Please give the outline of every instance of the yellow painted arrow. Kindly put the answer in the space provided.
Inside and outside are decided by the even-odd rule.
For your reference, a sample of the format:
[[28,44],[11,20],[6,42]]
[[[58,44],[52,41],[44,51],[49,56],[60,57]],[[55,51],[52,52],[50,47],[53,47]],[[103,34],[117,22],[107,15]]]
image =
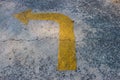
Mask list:
[[59,42],[58,57],[58,65],[57,69],[60,70],[76,70],[77,66],[76,57],[75,46],[75,42],[74,27],[74,23],[69,17],[59,13],[32,13],[32,10],[28,10],[14,15],[16,18],[25,24],[28,24],[29,20],[51,20],[59,23],[60,28],[59,35]]

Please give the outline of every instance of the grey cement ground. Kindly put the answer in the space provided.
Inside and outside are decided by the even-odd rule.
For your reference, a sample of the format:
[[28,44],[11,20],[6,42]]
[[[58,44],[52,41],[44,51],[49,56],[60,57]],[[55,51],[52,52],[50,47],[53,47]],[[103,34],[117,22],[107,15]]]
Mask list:
[[[0,0],[0,80],[120,80],[120,15],[120,4],[118,3],[113,3],[112,0]],[[27,26],[23,24],[15,18],[14,19],[13,14],[23,11],[28,9],[32,9],[34,13],[35,12],[58,12],[67,15],[73,19],[75,23],[74,24],[74,30],[76,38],[76,46],[77,66],[77,70],[75,71],[57,71],[56,68],[57,64],[58,40],[59,24],[56,23],[51,21],[33,21],[31,20]]]

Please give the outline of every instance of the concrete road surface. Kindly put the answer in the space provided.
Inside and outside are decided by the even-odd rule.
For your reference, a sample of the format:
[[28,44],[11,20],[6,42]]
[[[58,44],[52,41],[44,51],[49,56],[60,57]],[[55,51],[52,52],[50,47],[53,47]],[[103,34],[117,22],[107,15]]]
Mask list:
[[[0,80],[120,80],[120,5],[119,0],[63,0],[0,0]],[[32,8],[32,13],[40,13],[42,12],[47,13],[47,12],[64,14],[70,17],[74,22],[74,29],[76,46],[75,51],[76,51],[77,69],[75,70],[58,71],[57,68],[58,61],[59,33],[59,24],[53,21],[39,20],[30,20],[28,24],[29,25],[25,25],[13,16],[15,14]]]

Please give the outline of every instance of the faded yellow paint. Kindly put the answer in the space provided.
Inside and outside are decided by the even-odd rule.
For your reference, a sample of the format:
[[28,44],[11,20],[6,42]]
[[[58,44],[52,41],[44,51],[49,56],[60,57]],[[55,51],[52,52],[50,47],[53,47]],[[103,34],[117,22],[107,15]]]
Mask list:
[[29,11],[22,12],[14,15],[15,17],[25,24],[28,24],[29,20],[51,20],[59,23],[60,28],[59,35],[59,42],[58,57],[58,65],[57,69],[60,70],[76,70],[77,66],[76,57],[75,46],[75,42],[74,27],[74,23],[69,17],[59,13],[32,13],[32,10],[27,10]]

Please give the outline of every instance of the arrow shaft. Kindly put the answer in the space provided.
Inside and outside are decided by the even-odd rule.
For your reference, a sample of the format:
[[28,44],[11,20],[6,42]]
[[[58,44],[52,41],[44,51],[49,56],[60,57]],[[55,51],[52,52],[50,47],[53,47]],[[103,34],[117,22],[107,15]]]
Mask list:
[[54,17],[53,14],[47,13],[46,14],[44,13],[35,14],[37,13],[32,13],[28,15],[28,18],[31,20],[57,20],[54,18],[57,18],[57,15],[54,14]]

